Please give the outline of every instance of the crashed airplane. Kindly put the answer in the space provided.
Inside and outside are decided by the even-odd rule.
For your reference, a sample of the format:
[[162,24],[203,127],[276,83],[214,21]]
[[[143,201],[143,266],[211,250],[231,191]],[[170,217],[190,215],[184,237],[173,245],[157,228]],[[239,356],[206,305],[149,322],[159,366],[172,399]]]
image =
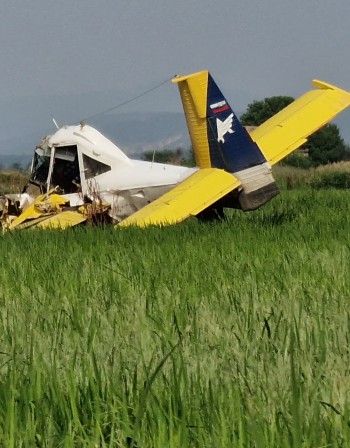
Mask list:
[[192,168],[129,159],[119,148],[95,129],[83,123],[76,126],[64,126],[52,135],[46,137],[35,149],[29,182],[21,195],[6,195],[0,203],[1,222],[4,229],[21,229],[31,227],[63,229],[86,222],[108,222],[120,226],[139,226],[176,224],[191,216],[201,216],[209,218],[223,216],[223,208],[237,208],[245,211],[257,209],[279,193],[271,171],[271,167],[306,142],[307,137],[332,119],[350,104],[350,93],[322,81],[313,81],[314,89],[309,91],[250,133],[243,127],[208,71],[204,71],[184,76],[177,76],[172,80],[179,88],[197,166]]

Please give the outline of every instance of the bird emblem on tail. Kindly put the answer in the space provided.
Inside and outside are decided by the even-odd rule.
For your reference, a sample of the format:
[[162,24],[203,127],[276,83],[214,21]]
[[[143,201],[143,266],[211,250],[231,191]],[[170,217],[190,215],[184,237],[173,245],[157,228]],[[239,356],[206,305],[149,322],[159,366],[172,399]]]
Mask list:
[[227,133],[231,134],[235,132],[232,130],[233,118],[233,113],[232,113],[223,121],[217,118],[216,121],[217,129],[217,133],[218,137],[217,138],[218,142],[220,142],[224,143],[224,138]]

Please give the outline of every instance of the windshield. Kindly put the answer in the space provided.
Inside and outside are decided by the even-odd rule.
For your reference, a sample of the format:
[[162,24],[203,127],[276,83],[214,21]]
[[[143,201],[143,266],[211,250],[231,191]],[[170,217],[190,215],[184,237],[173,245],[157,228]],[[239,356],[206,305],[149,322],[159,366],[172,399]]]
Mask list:
[[43,186],[46,185],[47,180],[49,171],[51,149],[47,147],[46,151],[41,148],[37,148],[35,151],[34,156],[31,175],[30,180]]

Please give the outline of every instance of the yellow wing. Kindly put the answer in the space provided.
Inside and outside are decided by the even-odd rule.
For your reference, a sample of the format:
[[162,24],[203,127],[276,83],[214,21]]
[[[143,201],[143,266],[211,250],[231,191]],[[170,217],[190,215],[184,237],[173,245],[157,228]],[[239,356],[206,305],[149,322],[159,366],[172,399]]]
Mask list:
[[206,168],[198,171],[176,186],[170,191],[121,222],[118,226],[129,226],[133,225],[143,227],[150,225],[165,225],[174,224],[182,221],[191,216],[195,216],[231,191],[240,186],[240,181],[231,174],[223,170],[211,168]]
[[324,82],[320,81],[314,80],[313,85],[319,89],[307,92],[295,101],[250,133],[252,138],[258,145],[268,161],[272,164],[275,164],[299,147],[307,140],[307,137],[331,120],[340,112],[350,105],[350,93]]

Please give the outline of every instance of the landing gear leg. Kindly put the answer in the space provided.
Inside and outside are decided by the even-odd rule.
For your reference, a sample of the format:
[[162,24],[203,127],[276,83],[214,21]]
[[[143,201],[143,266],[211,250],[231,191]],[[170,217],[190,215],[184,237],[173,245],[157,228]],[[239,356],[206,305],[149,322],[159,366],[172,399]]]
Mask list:
[[216,208],[209,208],[204,210],[200,213],[197,216],[198,219],[203,222],[209,222],[222,221],[226,219],[224,212],[223,207],[219,206],[214,207]]

